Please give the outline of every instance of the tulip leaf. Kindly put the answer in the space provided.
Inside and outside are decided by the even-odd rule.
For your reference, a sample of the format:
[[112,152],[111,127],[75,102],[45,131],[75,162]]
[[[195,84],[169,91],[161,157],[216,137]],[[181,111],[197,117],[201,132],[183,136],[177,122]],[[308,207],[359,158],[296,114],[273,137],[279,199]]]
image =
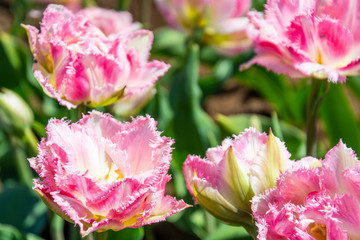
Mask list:
[[169,99],[169,95],[164,87],[160,85],[156,85],[156,93],[153,99],[149,102],[144,110],[144,112],[145,112],[157,120],[157,126],[158,130],[162,131],[166,130],[166,129],[170,123],[173,117],[173,112],[170,106]]
[[20,232],[14,227],[10,225],[2,224],[0,224],[0,239],[15,240],[22,240],[22,236]]
[[151,53],[156,55],[157,54],[165,54],[166,56],[183,57],[186,51],[185,47],[186,35],[178,31],[174,30],[170,28],[161,28],[157,30],[156,30],[154,34],[154,39],[152,48]]
[[305,121],[305,112],[309,87],[304,81],[298,81],[296,85],[292,85],[285,75],[278,75],[259,66],[253,66],[245,71],[242,71],[236,74],[239,82],[244,84],[260,93],[274,107],[280,118],[296,124],[297,125],[304,125]]
[[44,239],[40,237],[30,233],[24,234],[20,233],[20,231],[13,226],[5,224],[0,224],[0,239],[5,240],[42,240]]
[[34,191],[23,185],[20,185],[14,182],[10,181],[6,181],[3,189],[0,193],[0,222],[6,224],[12,225],[21,231],[26,232],[37,234],[41,233],[47,222],[48,218],[48,210],[44,203],[41,201]]
[[221,224],[216,230],[207,236],[204,240],[216,240],[220,239],[225,240],[235,240],[240,239],[245,240],[249,240],[253,239],[247,232],[243,227],[239,227],[231,226],[225,224]]
[[344,86],[339,84],[331,84],[329,91],[325,97],[323,102],[320,108],[320,114],[322,118],[325,128],[325,130],[330,140],[331,146],[335,146],[339,142],[340,138],[347,146],[352,148],[356,153],[360,154],[360,141],[359,122],[352,108],[344,90]]
[[347,82],[346,80],[346,85],[352,90],[356,97],[360,100],[360,76],[356,76],[354,77],[348,77]]
[[170,97],[170,102],[174,112],[173,126],[172,126],[176,141],[174,146],[176,154],[181,159],[174,159],[181,170],[182,164],[188,154],[204,155],[205,151],[212,146],[213,142],[218,140],[219,134],[219,130],[210,117],[204,111],[201,106],[201,96],[202,94],[198,84],[199,74],[199,47],[195,44],[189,45],[189,47],[183,68],[180,69],[175,75],[171,86]]
[[112,240],[139,240],[143,239],[144,235],[144,231],[143,227],[138,227],[140,228],[126,228],[116,232],[111,230],[110,231],[106,231],[108,232],[107,237],[107,239]]

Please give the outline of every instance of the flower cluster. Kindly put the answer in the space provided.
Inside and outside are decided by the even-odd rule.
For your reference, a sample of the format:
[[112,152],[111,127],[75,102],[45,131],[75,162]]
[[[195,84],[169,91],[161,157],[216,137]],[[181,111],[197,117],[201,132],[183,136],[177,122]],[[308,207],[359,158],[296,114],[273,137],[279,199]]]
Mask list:
[[312,157],[307,157],[295,162],[289,159],[290,155],[283,144],[270,133],[269,137],[250,128],[233,140],[227,138],[220,147],[208,149],[206,160],[196,156],[188,156],[183,169],[188,189],[193,196],[195,201],[220,220],[232,225],[241,225],[250,233],[256,235],[255,230],[250,228],[255,222],[258,230],[257,239],[357,239],[360,233],[360,199],[359,190],[360,164],[353,151],[345,146],[342,142],[328,152],[324,160],[318,160]]
[[180,1],[176,0],[156,0],[158,6],[163,15],[172,27],[188,32],[203,28],[204,32],[202,39],[205,43],[211,45],[220,52],[226,55],[236,55],[250,48],[251,46],[251,40],[247,37],[246,28],[248,24],[248,19],[245,15],[251,6],[251,0],[184,0]]
[[360,72],[360,35],[358,29],[360,21],[358,14],[360,10],[360,1],[304,0],[287,1],[279,0],[268,0],[265,6],[265,17],[260,12],[250,12],[249,17],[251,23],[249,33],[254,42],[256,52],[257,56],[249,62],[246,66],[256,63],[265,67],[277,73],[285,74],[291,77],[298,78],[310,76],[321,79],[327,79],[332,82],[344,82],[347,75],[358,75]]
[[47,137],[41,140],[38,157],[29,159],[31,167],[38,173],[41,179],[34,179],[34,189],[48,206],[52,210],[65,219],[78,225],[83,236],[95,231],[101,232],[109,229],[118,230],[128,227],[136,227],[164,220],[167,217],[189,207],[186,203],[169,196],[164,196],[165,185],[171,178],[167,174],[170,164],[172,139],[160,136],[160,132],[156,131],[156,122],[150,117],[139,117],[128,123],[120,123],[109,115],[94,111],[77,122],[70,125],[67,121],[52,119],[47,126]]
[[152,32],[145,30],[137,30],[140,26],[132,21],[129,13],[117,13],[110,10],[96,9],[86,9],[74,14],[61,5],[49,5],[45,11],[40,31],[33,26],[23,25],[27,30],[31,47],[35,60],[33,68],[35,76],[47,94],[56,99],[63,105],[69,108],[75,108],[79,103],[94,107],[109,105],[121,99],[125,100],[135,95],[144,95],[155,82],[159,76],[163,75],[168,70],[169,66],[163,62],[155,61],[148,62],[149,54],[153,37]]
[[254,197],[252,207],[259,231],[259,239],[329,239],[357,239],[360,235],[360,177],[360,164],[353,151],[346,147],[340,140],[339,144],[329,151],[323,160],[319,163],[320,167],[314,167],[306,166],[300,162],[296,162],[292,168],[281,174],[277,182],[277,188],[272,189],[261,195]]

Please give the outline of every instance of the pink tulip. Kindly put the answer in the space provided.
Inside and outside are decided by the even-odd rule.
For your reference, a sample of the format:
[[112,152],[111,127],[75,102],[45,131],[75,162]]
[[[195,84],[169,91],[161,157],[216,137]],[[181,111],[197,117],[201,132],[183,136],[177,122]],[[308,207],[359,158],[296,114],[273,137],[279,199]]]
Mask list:
[[105,9],[97,7],[86,8],[80,11],[86,15],[90,22],[100,29],[106,36],[112,36],[116,37],[118,35],[122,35],[126,36],[128,34],[136,31],[140,29],[141,25],[138,23],[133,23],[132,17],[129,12],[118,12],[114,10],[110,9]]
[[[61,5],[49,5],[45,11],[41,26],[41,31],[32,26],[24,25],[28,33],[31,49],[34,55],[35,61],[33,68],[35,76],[47,94],[51,97],[55,98],[63,105],[69,108],[74,108],[81,103],[92,107],[105,106],[143,92],[148,90],[168,69],[169,65],[155,60],[150,62],[148,60],[153,38],[152,32],[145,30],[131,31],[138,26],[131,23],[128,16],[113,12],[109,14],[105,10],[84,10],[74,14]],[[120,23],[113,26],[104,27],[106,22],[115,21],[116,18],[124,24],[123,28],[125,32],[116,33],[120,28]],[[103,21],[99,20],[100,11],[103,11]]]
[[172,27],[186,32],[190,32],[197,28],[204,28],[204,34],[202,40],[206,43],[211,45],[220,52],[226,55],[236,55],[248,49],[251,45],[251,40],[247,37],[246,28],[248,24],[248,19],[245,15],[251,6],[251,0],[155,0],[164,17]]
[[347,76],[360,74],[360,32],[358,28],[360,21],[358,14],[360,10],[360,1],[356,0],[333,1],[329,0],[322,1],[318,0],[291,1],[277,0],[268,0],[266,5],[265,18],[261,13],[253,12],[249,14],[250,22],[254,25],[249,28],[249,32],[253,39],[257,56],[243,67],[247,67],[255,63],[263,66],[277,73],[285,74],[294,78],[312,77],[320,79],[327,79],[331,82],[345,82]]
[[131,122],[123,123],[117,121],[109,115],[94,111],[77,122],[73,124],[63,120],[52,119],[47,126],[47,137],[41,140],[38,157],[29,159],[31,167],[39,174],[40,178],[34,180],[34,189],[50,209],[65,219],[78,225],[83,237],[94,231],[102,232],[111,229],[116,231],[127,227],[134,228],[161,221],[168,217],[190,206],[169,196],[164,196],[165,185],[171,178],[167,173],[170,165],[173,140],[169,138],[160,136],[160,132],[156,131],[156,121],[149,117],[138,117]]
[[236,225],[251,226],[253,223],[251,208],[251,199],[256,195],[263,193],[268,189],[275,187],[276,180],[280,173],[291,165],[290,156],[284,144],[271,133],[269,136],[260,133],[251,127],[233,140],[229,139],[224,140],[222,146],[208,149],[206,154],[207,158],[203,159],[198,156],[188,156],[184,164],[183,171],[188,189],[193,196],[195,201],[212,214],[219,219],[229,224]]
[[360,233],[360,164],[353,151],[346,147],[341,141],[338,145],[328,152],[323,161],[321,161],[320,166],[307,167],[303,164],[301,164],[302,160],[280,175],[277,184],[277,188],[269,190],[265,194],[254,197],[252,207],[259,231],[258,239],[264,240],[287,239],[328,239],[332,240],[349,239],[359,239]]
[[46,5],[49,4],[59,4],[63,5],[67,8],[73,12],[76,12],[80,10],[82,6],[82,1],[80,0],[31,0],[34,2]]

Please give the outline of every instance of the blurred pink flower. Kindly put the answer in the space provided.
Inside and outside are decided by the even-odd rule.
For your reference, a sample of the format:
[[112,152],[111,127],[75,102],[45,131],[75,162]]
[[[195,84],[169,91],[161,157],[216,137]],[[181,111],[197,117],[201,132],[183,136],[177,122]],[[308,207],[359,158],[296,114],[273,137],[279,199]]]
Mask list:
[[42,139],[37,157],[29,159],[30,165],[39,175],[41,179],[34,179],[34,189],[50,209],[65,219],[79,225],[82,237],[94,231],[118,230],[128,227],[135,228],[143,225],[161,221],[168,217],[190,206],[169,196],[164,196],[165,185],[171,178],[167,173],[170,165],[173,140],[169,138],[160,136],[160,132],[156,131],[156,121],[149,117],[138,117],[131,122],[122,123],[107,115],[94,111],[77,122],[70,125],[67,121],[52,119],[47,126],[47,138]]
[[155,0],[164,17],[172,27],[186,32],[190,32],[197,28],[204,28],[204,34],[202,40],[206,43],[211,45],[221,53],[228,55],[235,55],[247,50],[251,46],[251,42],[247,35],[246,30],[249,21],[245,15],[251,6],[251,0],[165,0]]
[[59,4],[63,5],[67,8],[73,12],[76,12],[80,10],[82,6],[82,1],[80,0],[31,0],[34,2],[42,4]]
[[277,188],[269,190],[265,194],[254,197],[252,207],[259,231],[258,239],[262,240],[293,239],[328,239],[332,240],[349,239],[359,239],[360,233],[360,164],[353,151],[347,147],[340,140],[339,144],[329,151],[319,167],[306,167],[301,163],[304,159],[296,163],[289,169],[281,174],[277,183]]
[[126,36],[130,33],[134,32],[140,29],[141,27],[140,23],[133,23],[132,15],[128,12],[122,11],[124,12],[118,12],[114,10],[110,9],[106,9],[97,7],[90,7],[79,11],[86,15],[90,22],[100,29],[106,36],[114,36],[114,38],[120,35]]
[[312,77],[322,79],[327,79],[331,82],[346,82],[346,76],[353,75],[358,75],[360,72],[360,32],[358,27],[360,23],[359,13],[360,9],[360,1],[356,0],[333,1],[329,0],[322,1],[318,0],[293,1],[277,0],[268,0],[265,9],[265,19],[261,13],[253,12],[249,14],[250,22],[254,25],[248,29],[253,39],[257,56],[243,67],[247,67],[256,63],[276,72],[288,75],[293,78]]
[[[84,10],[74,14],[61,5],[49,5],[45,11],[41,26],[41,33],[34,26],[24,25],[28,33],[31,47],[35,60],[33,68],[35,76],[47,94],[56,99],[63,105],[69,108],[74,108],[79,104],[84,104],[92,107],[105,106],[148,90],[168,69],[169,65],[159,61],[148,61],[153,38],[152,32],[146,30],[130,31],[137,28],[136,24],[132,24],[128,16],[114,13],[109,14],[106,10]],[[119,29],[120,23],[105,28],[104,23],[97,18],[95,12],[104,11],[104,22],[112,22],[108,19],[126,19],[123,28],[125,32],[115,33]],[[94,23],[89,20],[88,14]]]
[[229,139],[224,140],[221,147],[211,148],[206,152],[207,159],[203,159],[198,156],[188,156],[184,164],[183,171],[188,189],[193,196],[195,201],[216,217],[229,224],[236,225],[253,225],[253,220],[251,214],[251,200],[254,195],[264,193],[266,189],[275,187],[276,180],[280,173],[291,165],[290,156],[284,144],[271,133],[269,137],[264,133],[260,133],[253,128],[250,128],[233,140]]

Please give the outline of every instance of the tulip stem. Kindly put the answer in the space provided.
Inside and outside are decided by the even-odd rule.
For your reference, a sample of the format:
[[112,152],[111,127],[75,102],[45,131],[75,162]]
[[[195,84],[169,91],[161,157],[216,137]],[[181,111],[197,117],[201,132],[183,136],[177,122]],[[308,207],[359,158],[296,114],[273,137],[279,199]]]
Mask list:
[[96,1],[94,0],[84,0],[83,3],[84,7],[96,7],[97,5]]
[[81,239],[83,240],[94,240],[94,235],[95,234],[91,233],[86,236]]
[[77,111],[78,109],[77,120],[80,120],[81,119],[83,114],[86,114],[87,109],[86,105],[82,104],[79,105]]
[[150,0],[142,0],[141,13],[141,21],[143,24],[144,28],[149,28],[150,23],[149,22],[149,14],[152,12],[148,10],[151,9],[151,4]]
[[13,149],[14,157],[17,170],[20,180],[23,183],[30,188],[32,187],[32,182],[33,176],[27,160],[24,147],[21,143],[17,138],[13,136],[9,136],[10,143]]
[[51,233],[52,239],[57,240],[64,240],[63,227],[64,229],[64,221],[61,217],[56,214],[52,212],[51,213],[51,224],[50,229],[51,227]]
[[94,240],[106,240],[107,238],[107,232],[95,232],[94,235]]
[[128,11],[130,2],[129,0],[118,0],[118,5],[117,9],[120,11]]
[[38,154],[38,147],[37,149],[38,140],[34,134],[31,128],[26,128],[24,131],[23,139],[26,146],[30,153],[34,156]]
[[311,156],[316,157],[316,122],[318,109],[326,94],[328,90],[328,83],[329,82],[325,81],[325,88],[322,94],[321,93],[321,89],[322,81],[318,79],[312,79],[312,80],[307,106],[307,124],[306,133],[307,137],[306,144],[306,152],[307,156]]
[[244,228],[249,234],[253,239],[257,239],[257,227],[254,225],[244,225],[246,224],[242,225]]
[[216,229],[216,223],[215,219],[211,214],[206,211],[204,211],[205,222],[206,230],[209,235]]

